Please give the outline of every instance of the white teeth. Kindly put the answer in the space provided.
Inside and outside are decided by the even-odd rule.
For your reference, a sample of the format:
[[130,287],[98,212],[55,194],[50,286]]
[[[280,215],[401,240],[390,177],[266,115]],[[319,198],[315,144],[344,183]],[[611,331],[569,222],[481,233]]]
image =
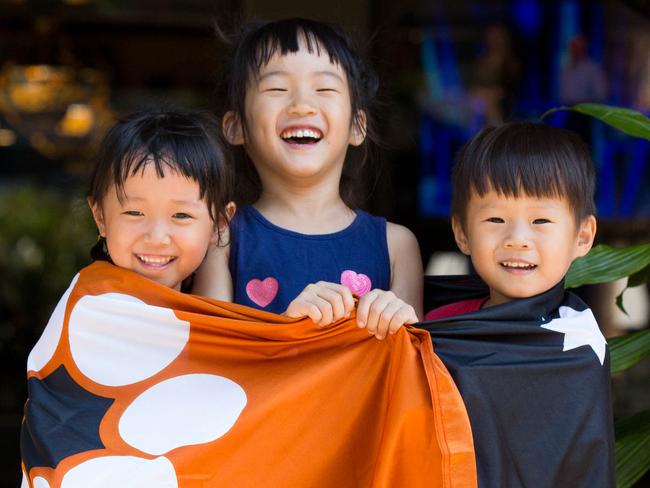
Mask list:
[[310,137],[308,138],[320,139],[322,136],[320,132],[315,130],[307,129],[300,130],[289,130],[282,132],[281,137],[284,139]]
[[172,260],[174,258],[171,256],[157,257],[141,255],[137,255],[138,259],[146,263],[151,264],[163,265],[166,264]]
[[530,263],[514,262],[502,262],[502,265],[507,267],[520,268],[529,268],[537,266],[535,265]]

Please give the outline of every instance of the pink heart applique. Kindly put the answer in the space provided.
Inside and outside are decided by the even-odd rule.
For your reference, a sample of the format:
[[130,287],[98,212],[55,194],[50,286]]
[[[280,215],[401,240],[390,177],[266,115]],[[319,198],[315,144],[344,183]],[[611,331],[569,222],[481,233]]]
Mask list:
[[268,277],[263,280],[253,279],[248,282],[246,286],[246,292],[249,298],[256,304],[261,307],[265,307],[274,300],[277,294],[279,286],[277,279],[273,277]]
[[372,289],[372,284],[370,278],[366,275],[350,270],[346,270],[341,273],[340,283],[349,288],[352,292],[361,297],[367,293]]

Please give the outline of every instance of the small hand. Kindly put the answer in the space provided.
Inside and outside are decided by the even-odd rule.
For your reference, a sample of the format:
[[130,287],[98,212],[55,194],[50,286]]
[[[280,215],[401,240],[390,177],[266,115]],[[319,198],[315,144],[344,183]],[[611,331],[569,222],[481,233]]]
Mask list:
[[321,281],[316,283],[308,285],[289,305],[283,315],[290,317],[300,317],[307,316],[311,318],[313,322],[321,326],[325,326],[344,318],[348,317],[354,308],[354,299],[350,290],[345,286],[335,283]]
[[377,339],[384,339],[388,333],[393,334],[403,325],[418,322],[418,318],[413,307],[409,305],[399,298],[392,292],[378,289],[374,289],[359,299],[357,311],[357,324],[360,328],[367,327],[369,334],[374,334]]

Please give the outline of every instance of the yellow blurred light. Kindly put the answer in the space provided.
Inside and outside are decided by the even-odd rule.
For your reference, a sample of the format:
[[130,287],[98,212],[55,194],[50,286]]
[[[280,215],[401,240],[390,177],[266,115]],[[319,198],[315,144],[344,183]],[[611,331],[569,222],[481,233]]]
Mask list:
[[0,129],[0,147],[8,147],[13,145],[16,141],[16,135],[12,130],[8,129]]
[[71,137],[82,137],[88,134],[95,124],[95,115],[93,109],[89,106],[85,104],[72,104],[68,106],[65,114],[58,127],[61,134]]
[[50,66],[46,65],[34,65],[30,66],[26,66],[24,71],[25,77],[28,81],[33,82],[45,81],[49,79],[52,75],[52,70]]

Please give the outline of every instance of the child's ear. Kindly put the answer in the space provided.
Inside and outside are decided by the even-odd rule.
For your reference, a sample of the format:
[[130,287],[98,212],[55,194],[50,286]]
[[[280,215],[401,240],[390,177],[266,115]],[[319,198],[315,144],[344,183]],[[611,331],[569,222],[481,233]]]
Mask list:
[[244,138],[243,128],[240,120],[237,114],[233,111],[228,111],[224,116],[222,122],[222,130],[225,137],[228,142],[233,145],[243,145],[245,141]]
[[230,201],[225,207],[225,217],[219,217],[218,227],[220,231],[225,230],[228,226],[229,223],[232,219],[236,212],[236,205],[234,201]]
[[236,211],[236,204],[231,200],[225,207],[224,212],[225,216],[218,216],[218,221],[210,240],[210,244],[214,244],[227,243],[229,238],[228,227],[229,223],[232,219]]
[[461,251],[464,254],[469,256],[471,254],[470,251],[469,241],[464,230],[460,221],[453,215],[451,220],[452,228],[457,246]]
[[366,113],[360,109],[357,114],[357,117],[353,119],[352,125],[350,133],[349,144],[353,146],[358,146],[362,144],[366,137],[367,121]]
[[575,258],[583,256],[587,254],[591,248],[596,234],[597,224],[596,219],[594,215],[590,215],[583,219],[578,230],[577,238],[574,257]]
[[100,236],[106,238],[106,230],[105,221],[102,210],[98,203],[94,202],[89,196],[87,202],[91,210],[94,219],[97,226],[98,230]]

